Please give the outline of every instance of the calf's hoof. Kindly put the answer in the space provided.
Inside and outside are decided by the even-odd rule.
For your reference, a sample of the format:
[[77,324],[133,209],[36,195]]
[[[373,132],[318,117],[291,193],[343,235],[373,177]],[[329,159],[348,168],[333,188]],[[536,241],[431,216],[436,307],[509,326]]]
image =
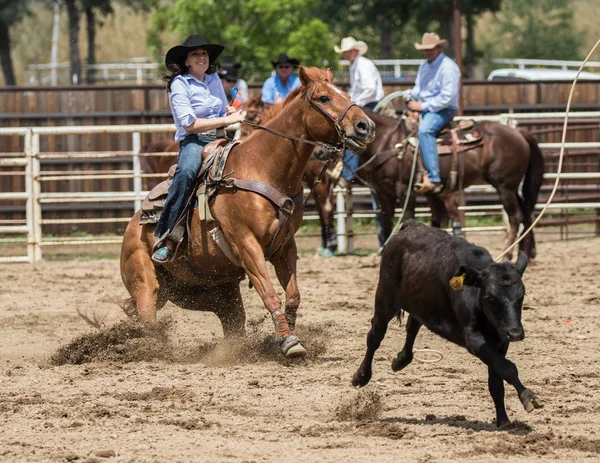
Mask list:
[[393,359],[392,364],[392,370],[395,372],[402,370],[412,362],[412,357],[407,357],[407,356],[400,353],[397,357]]
[[363,387],[368,384],[371,378],[371,371],[363,371],[363,370],[359,368],[354,374],[352,380],[352,385],[356,387]]
[[543,404],[541,400],[529,389],[525,389],[519,396],[520,399],[525,409],[529,413],[535,409],[542,408]]
[[281,346],[281,350],[286,358],[298,358],[306,356],[307,352],[305,348],[301,344],[298,338],[294,335],[290,335],[283,339]]

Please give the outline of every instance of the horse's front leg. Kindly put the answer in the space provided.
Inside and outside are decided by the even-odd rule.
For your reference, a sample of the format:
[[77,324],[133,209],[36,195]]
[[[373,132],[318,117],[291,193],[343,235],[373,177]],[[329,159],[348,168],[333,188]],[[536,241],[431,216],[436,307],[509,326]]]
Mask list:
[[[246,240],[245,244],[242,248],[238,250],[242,263],[249,278],[262,300],[266,308],[270,312],[274,322],[276,331],[281,338],[281,349],[284,355],[289,358],[305,356],[306,351],[296,336],[293,334],[286,317],[281,311],[281,301],[271,282],[267,267],[263,250],[259,243],[254,239],[252,240]],[[293,293],[293,287],[298,294],[295,276],[296,267],[294,262],[293,269],[294,278],[290,278],[291,282],[286,285],[286,301],[288,298],[288,286],[291,294]],[[293,247],[295,256],[295,243]]]
[[279,252],[275,254],[271,260],[276,272],[279,281],[282,287],[285,291],[285,310],[284,314],[292,331],[295,329],[297,311],[300,304],[300,295],[297,283],[297,247],[293,238],[283,246]]

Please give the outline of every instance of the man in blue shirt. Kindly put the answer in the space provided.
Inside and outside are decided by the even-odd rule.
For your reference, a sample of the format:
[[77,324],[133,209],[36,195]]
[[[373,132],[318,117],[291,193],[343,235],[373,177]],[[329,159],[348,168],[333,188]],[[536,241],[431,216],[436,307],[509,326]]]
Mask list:
[[285,53],[281,53],[276,61],[271,61],[277,73],[269,78],[264,82],[262,90],[262,101],[271,105],[281,103],[286,99],[290,92],[301,85],[299,77],[292,72],[301,64],[297,59],[289,58]]
[[418,138],[427,175],[423,182],[415,185],[418,192],[432,192],[436,194],[442,193],[443,187],[440,176],[436,139],[440,131],[452,118],[459,106],[458,102],[460,82],[460,70],[454,61],[441,51],[449,44],[446,40],[442,40],[436,33],[424,33],[421,43],[414,43],[415,49],[422,50],[426,59],[419,68],[414,87],[404,96],[408,100],[417,100],[408,102],[409,109],[422,112],[418,132]]

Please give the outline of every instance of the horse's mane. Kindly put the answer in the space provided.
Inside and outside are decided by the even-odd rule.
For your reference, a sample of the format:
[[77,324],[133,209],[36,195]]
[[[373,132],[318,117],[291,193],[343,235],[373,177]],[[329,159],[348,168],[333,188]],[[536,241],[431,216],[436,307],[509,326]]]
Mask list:
[[[275,105],[268,109],[263,117],[262,122],[264,124],[275,117],[282,112],[285,107],[295,99],[297,95],[306,90],[307,89],[303,85],[291,91],[282,104]],[[304,67],[303,69],[306,75],[313,81],[325,82],[327,78],[326,72],[316,67]]]

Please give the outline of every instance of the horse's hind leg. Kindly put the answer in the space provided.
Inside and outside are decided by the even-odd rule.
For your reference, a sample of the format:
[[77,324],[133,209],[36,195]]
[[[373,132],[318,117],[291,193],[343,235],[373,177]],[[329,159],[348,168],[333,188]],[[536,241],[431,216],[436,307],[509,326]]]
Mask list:
[[[136,308],[140,322],[150,325],[154,325],[157,319],[156,316],[157,311],[165,305],[167,301],[166,292],[165,288],[160,284],[155,267],[148,253],[143,250],[137,250],[122,261],[121,266],[121,270],[123,281],[127,289],[131,296],[131,301],[127,305],[132,308]],[[129,311],[127,316],[134,316],[133,311]]]
[[[508,248],[513,244],[517,237],[519,225],[523,222],[523,213],[518,200],[518,196],[516,190],[511,190],[501,187],[497,189],[501,202],[509,218],[509,229],[505,243],[504,249]],[[512,250],[505,255],[505,259],[509,261],[512,260],[513,252]]]
[[405,344],[403,348],[392,362],[392,371],[400,371],[411,363],[413,359],[413,349],[415,340],[422,325],[411,315],[409,315],[407,320],[406,329],[406,337]]
[[[529,258],[535,258],[536,253],[535,244],[534,230],[531,230],[524,238],[519,245],[519,249],[526,253]],[[520,206],[523,213],[523,234],[531,226],[532,222],[532,217],[527,212],[524,200],[519,196],[517,198]]]
[[225,338],[231,338],[245,336],[245,327],[246,315],[240,290],[240,286],[238,282],[234,282],[211,289],[211,293],[219,295],[214,305],[214,312],[219,318],[221,322]]

